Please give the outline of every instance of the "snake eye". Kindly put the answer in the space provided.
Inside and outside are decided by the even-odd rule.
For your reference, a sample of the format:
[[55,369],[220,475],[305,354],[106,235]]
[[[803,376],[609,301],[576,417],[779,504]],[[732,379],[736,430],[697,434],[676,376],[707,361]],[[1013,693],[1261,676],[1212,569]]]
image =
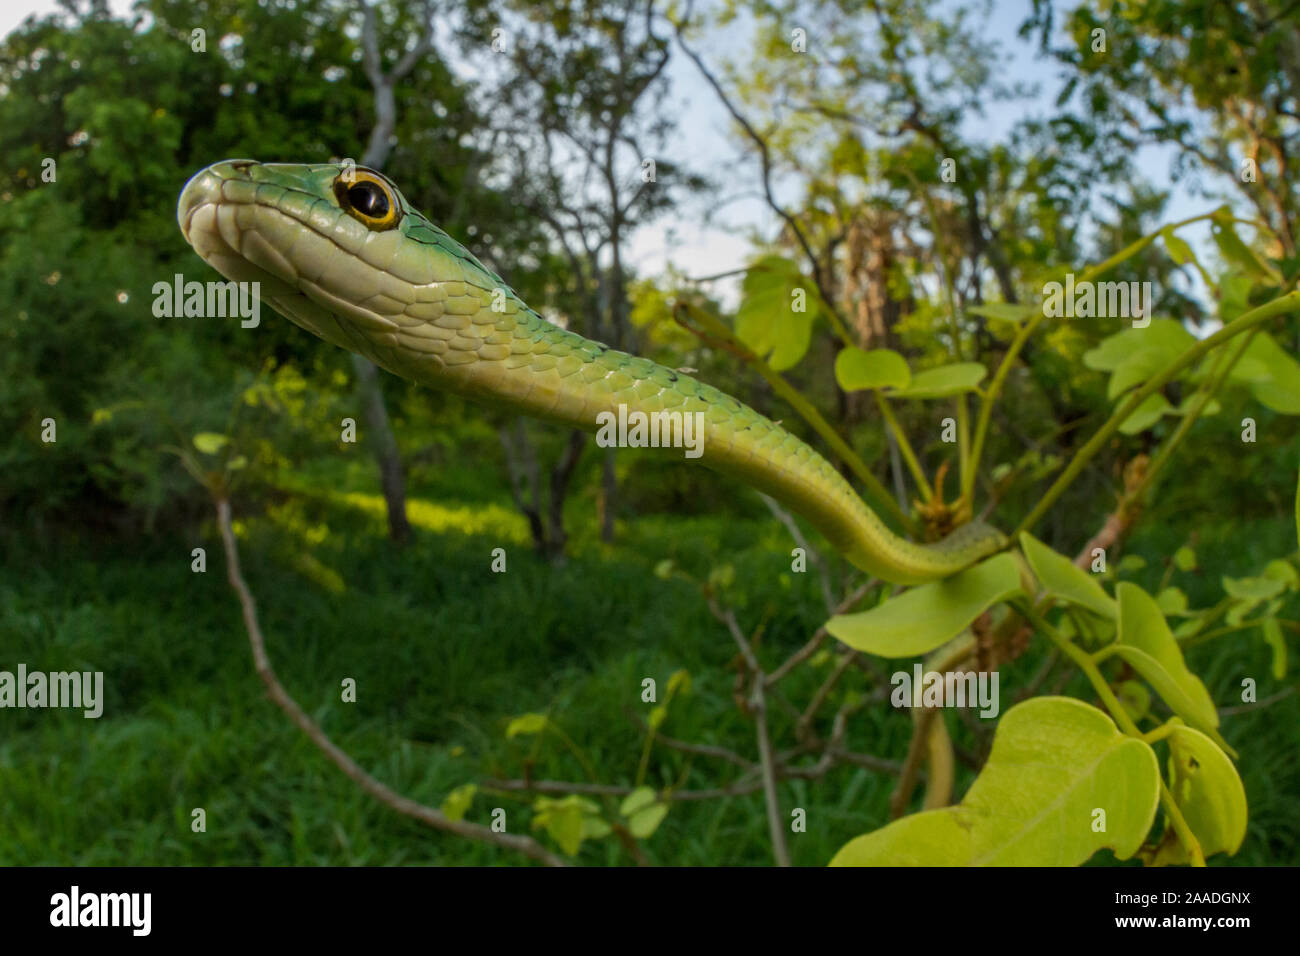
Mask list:
[[376,184],[366,181],[351,187],[348,191],[348,198],[353,208],[371,218],[381,219],[388,213],[389,205],[387,197]]
[[364,169],[354,168],[347,171],[336,180],[334,186],[335,194],[341,208],[372,229],[383,230],[391,228],[396,225],[400,217],[400,210],[391,188],[382,178]]

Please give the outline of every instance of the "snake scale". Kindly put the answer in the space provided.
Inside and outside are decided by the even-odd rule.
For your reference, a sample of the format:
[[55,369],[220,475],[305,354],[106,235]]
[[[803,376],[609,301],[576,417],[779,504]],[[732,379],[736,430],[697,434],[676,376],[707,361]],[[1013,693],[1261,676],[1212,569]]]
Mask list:
[[704,421],[702,464],[760,490],[806,518],[855,566],[896,584],[912,584],[947,577],[1004,546],[1002,535],[986,525],[971,522],[936,544],[917,544],[893,533],[828,461],[799,439],[725,393],[670,368],[611,349],[546,321],[459,243],[414,209],[385,176],[352,164],[265,164],[250,160],[226,160],[198,172],[181,191],[177,220],[187,241],[205,261],[230,280],[260,283],[261,298],[291,321],[328,342],[361,355],[398,376],[536,418],[596,432],[601,412],[699,412]]

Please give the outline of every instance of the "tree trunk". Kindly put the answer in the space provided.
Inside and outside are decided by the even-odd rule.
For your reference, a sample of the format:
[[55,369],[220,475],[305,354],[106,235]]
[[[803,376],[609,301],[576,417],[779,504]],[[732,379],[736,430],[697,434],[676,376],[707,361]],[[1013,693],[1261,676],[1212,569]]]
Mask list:
[[[396,120],[394,87],[432,47],[432,23],[427,4],[422,9],[422,32],[417,44],[404,55],[388,74],[383,73],[378,45],[377,14],[373,6],[360,3],[363,16],[362,41],[364,57],[363,65],[374,94],[375,121],[361,164],[380,171],[390,153]],[[399,449],[385,406],[377,367],[367,359],[353,353],[353,364],[358,383],[358,396],[362,403],[381,479],[381,487],[386,504],[390,537],[394,542],[401,543],[409,539],[411,530],[407,514],[404,475]]]
[[616,449],[608,448],[605,452],[603,463],[602,479],[601,540],[610,544],[614,541],[615,533],[614,529],[615,507],[617,492],[617,479],[615,467],[616,455]]
[[548,558],[555,563],[563,562],[567,533],[564,526],[563,507],[568,491],[569,484],[585,446],[587,434],[576,429],[571,431],[563,453],[552,470],[550,481],[549,498]]
[[362,356],[353,353],[352,358],[357,378],[357,389],[367,427],[370,446],[379,467],[382,492],[386,502],[390,540],[400,544],[409,540],[411,533],[405,502],[404,471],[397,443],[386,411],[377,367]]
[[585,446],[587,434],[576,429],[571,431],[563,451],[548,476],[549,482],[546,514],[542,510],[541,472],[536,448],[528,436],[523,418],[515,418],[512,424],[499,428],[499,436],[505,454],[513,501],[527,520],[535,552],[555,564],[564,563],[567,534],[564,525],[563,508],[570,482]]

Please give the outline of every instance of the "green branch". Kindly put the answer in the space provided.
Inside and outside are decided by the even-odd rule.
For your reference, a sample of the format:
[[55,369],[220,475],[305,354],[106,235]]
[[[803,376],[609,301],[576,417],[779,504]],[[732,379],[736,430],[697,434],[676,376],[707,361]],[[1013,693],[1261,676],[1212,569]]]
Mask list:
[[896,418],[888,401],[877,388],[872,391],[883,419],[895,437],[900,451],[922,494],[923,501],[928,502],[932,500],[934,493],[907,437]]
[[[1045,313],[1036,315],[1018,329],[984,396],[979,413],[974,441],[971,451],[969,473],[963,484],[963,495],[969,496],[973,490],[974,476],[980,462],[993,407],[1015,362],[1028,339],[1046,318]],[[1170,225],[1137,240],[1104,261],[1087,269],[1076,279],[1076,283],[1089,282],[1140,252],[1150,245],[1166,231],[1172,231],[1195,222],[1211,218],[1213,212],[1192,217]]]

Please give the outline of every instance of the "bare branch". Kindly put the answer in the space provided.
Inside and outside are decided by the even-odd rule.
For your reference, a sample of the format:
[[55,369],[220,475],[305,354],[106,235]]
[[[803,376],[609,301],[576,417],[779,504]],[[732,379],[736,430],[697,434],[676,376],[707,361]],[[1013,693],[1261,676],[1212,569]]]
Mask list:
[[265,686],[269,697],[322,752],[367,794],[396,812],[416,819],[432,827],[516,851],[550,866],[568,866],[567,862],[549,851],[531,837],[496,832],[485,826],[451,819],[435,808],[426,806],[399,794],[366,772],[315,723],[280,683],[272,667],[258,621],[254,599],[241,574],[237,546],[231,524],[231,507],[226,497],[216,497],[217,518],[227,562],[227,578],[239,601],[257,673]]

